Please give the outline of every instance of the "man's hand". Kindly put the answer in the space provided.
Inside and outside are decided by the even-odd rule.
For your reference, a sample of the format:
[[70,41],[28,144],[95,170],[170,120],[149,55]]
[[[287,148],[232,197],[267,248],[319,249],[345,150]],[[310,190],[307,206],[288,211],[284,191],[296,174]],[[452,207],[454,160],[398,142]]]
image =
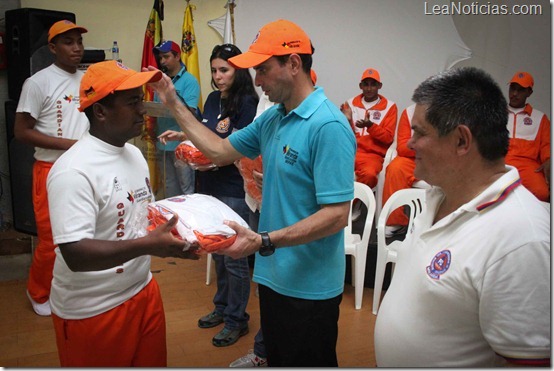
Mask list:
[[225,221],[224,224],[235,230],[237,236],[235,242],[227,248],[219,250],[217,253],[229,256],[234,259],[246,257],[259,250],[261,243],[261,238],[259,234],[233,221]]
[[[178,221],[178,217],[175,213],[172,218],[166,223],[159,226],[151,232],[147,237],[152,241],[149,241],[157,247],[152,254],[153,255],[164,258],[167,257],[172,257],[186,259],[198,260],[199,258],[197,251],[199,246],[180,239],[174,236],[171,231],[174,229]],[[189,245],[188,251],[182,251]]]
[[340,107],[341,112],[345,115],[349,122],[352,122],[352,110],[348,103],[349,102],[344,102]]
[[550,159],[547,160],[534,171],[537,172],[543,171],[546,179],[546,182],[549,186],[550,184],[550,177],[551,173],[550,164]]
[[[149,83],[147,84],[154,89],[161,101],[165,106],[169,106],[182,103],[178,97],[174,86],[171,79],[164,72],[161,79],[155,82]],[[157,71],[158,69],[152,66],[148,66],[148,68],[142,68],[142,72]]]
[[361,128],[370,128],[373,124],[373,122],[371,120],[367,119],[363,120],[359,120],[355,123],[356,127]]
[[262,190],[263,178],[263,173],[259,172],[255,170],[252,170],[252,177],[256,185],[260,191]]
[[161,134],[157,137],[163,145],[167,144],[167,142],[172,141],[179,141],[181,142],[187,139],[185,133],[177,131],[169,130],[167,130]]

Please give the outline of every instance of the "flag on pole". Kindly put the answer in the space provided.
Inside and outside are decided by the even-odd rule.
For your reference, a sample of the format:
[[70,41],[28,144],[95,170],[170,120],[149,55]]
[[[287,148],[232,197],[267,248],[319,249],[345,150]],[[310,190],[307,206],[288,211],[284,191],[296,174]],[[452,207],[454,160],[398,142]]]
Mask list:
[[227,9],[225,17],[224,33],[223,37],[224,41],[224,43],[229,44],[235,44],[234,32],[233,31],[231,13],[233,10],[234,4],[234,0],[229,0],[226,6]]
[[[198,50],[196,38],[193,23],[193,19],[192,10],[197,8],[193,5],[192,6],[188,0],[187,5],[185,10],[182,29],[181,56],[181,60],[185,65],[189,73],[196,77],[200,85],[200,74],[198,56]],[[198,106],[201,111],[203,106],[202,101],[202,95],[200,91]]]
[[[155,0],[147,24],[144,38],[141,68],[150,66],[159,67],[153,52],[154,46],[158,44],[162,39],[163,35],[161,22],[163,19],[163,0]],[[145,122],[141,139],[145,142],[146,148],[146,152],[145,156],[148,164],[150,175],[150,181],[153,193],[156,194],[160,184],[159,171],[157,167],[156,154],[156,117],[145,116]],[[144,101],[152,101],[154,97],[153,89],[145,86],[144,89]]]
[[220,17],[207,22],[209,26],[213,28],[220,34],[223,39],[223,43],[235,44],[235,38],[233,30],[233,12],[235,5],[233,0],[229,0],[225,6],[227,9],[226,13]]

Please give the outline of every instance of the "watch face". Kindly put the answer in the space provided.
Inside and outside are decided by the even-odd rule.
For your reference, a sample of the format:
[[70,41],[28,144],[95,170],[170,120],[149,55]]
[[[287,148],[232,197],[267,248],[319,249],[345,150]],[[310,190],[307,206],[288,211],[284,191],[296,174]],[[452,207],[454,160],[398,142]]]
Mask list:
[[269,256],[273,254],[275,250],[275,249],[272,245],[270,246],[262,246],[259,251],[260,255],[263,256]]

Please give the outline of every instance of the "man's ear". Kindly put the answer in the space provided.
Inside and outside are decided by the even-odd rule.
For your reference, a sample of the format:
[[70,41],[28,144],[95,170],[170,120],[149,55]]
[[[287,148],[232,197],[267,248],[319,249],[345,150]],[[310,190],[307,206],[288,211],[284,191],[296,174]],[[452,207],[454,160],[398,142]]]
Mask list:
[[107,107],[97,102],[98,103],[94,103],[92,107],[94,116],[96,117],[99,122],[103,122],[106,120],[107,108]]
[[49,44],[48,42],[48,47],[50,51],[53,55],[56,55],[56,45],[54,43],[50,42]]
[[468,126],[462,124],[456,128],[457,140],[457,148],[456,150],[459,155],[467,154],[470,150],[473,142],[473,136]]

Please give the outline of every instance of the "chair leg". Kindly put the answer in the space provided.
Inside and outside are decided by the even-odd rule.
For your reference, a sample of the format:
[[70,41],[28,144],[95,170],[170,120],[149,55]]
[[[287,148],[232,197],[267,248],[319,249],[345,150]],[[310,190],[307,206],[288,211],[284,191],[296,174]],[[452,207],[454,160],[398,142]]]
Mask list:
[[211,281],[211,271],[212,261],[212,257],[211,253],[207,255],[207,264],[206,281],[206,285],[210,285]]
[[374,286],[373,305],[372,311],[375,316],[377,313],[381,297],[382,288],[383,284],[386,265],[386,252],[381,253],[378,251],[376,267],[375,280]]
[[356,270],[355,285],[355,309],[357,310],[361,309],[362,305],[363,293],[365,273],[365,256],[356,256],[355,261]]
[[351,259],[351,283],[353,287],[356,287],[356,264],[357,260],[355,256],[356,255],[350,255]]

